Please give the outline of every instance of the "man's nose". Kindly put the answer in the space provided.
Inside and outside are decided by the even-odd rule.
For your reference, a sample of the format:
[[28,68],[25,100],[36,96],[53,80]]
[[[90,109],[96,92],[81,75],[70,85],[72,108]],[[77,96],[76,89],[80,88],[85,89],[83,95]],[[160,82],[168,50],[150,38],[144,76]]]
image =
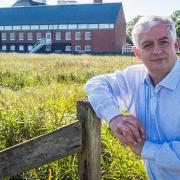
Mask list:
[[155,43],[154,47],[153,54],[159,54],[163,51],[162,50],[159,44],[157,43]]

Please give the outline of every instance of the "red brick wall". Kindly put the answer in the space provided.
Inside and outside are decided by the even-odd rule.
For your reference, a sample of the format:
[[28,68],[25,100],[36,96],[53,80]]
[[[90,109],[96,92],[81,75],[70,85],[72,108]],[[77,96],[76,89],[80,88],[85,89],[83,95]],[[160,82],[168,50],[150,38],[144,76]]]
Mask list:
[[115,50],[115,43],[114,39],[115,35],[114,33],[114,29],[105,29],[107,30],[103,29],[105,30],[94,30],[92,33],[92,48],[94,52],[114,52]]
[[[110,29],[106,30],[67,30],[63,32],[62,33],[62,38],[61,42],[69,42],[65,40],[65,32],[71,32],[71,42],[70,40],[72,46],[72,50],[74,50],[74,47],[79,45],[80,46],[82,47],[82,51],[84,49],[85,45],[90,45],[93,52],[114,52],[115,50],[114,34],[114,30],[113,29]],[[81,40],[75,40],[75,32],[81,32]],[[85,32],[91,32],[91,40],[85,40]]]
[[[70,42],[72,47],[72,51],[74,51],[76,45],[77,46],[81,46],[81,50],[84,50],[85,45],[90,45],[91,40],[85,40],[85,32],[91,32],[88,30],[65,30],[62,34],[62,41],[60,42]],[[65,33],[67,32],[71,32],[71,40],[69,41],[65,40]],[[75,40],[75,32],[81,32],[81,40]]]
[[115,26],[115,50],[117,51],[121,51],[122,46],[125,44],[126,44],[126,22],[125,20],[123,8],[121,8],[121,9],[118,16]]

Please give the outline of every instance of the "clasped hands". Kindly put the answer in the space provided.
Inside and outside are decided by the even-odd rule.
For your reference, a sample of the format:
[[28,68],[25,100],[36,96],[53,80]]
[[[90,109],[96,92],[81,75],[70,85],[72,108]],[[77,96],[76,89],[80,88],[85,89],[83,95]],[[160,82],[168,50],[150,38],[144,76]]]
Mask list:
[[141,153],[142,148],[144,144],[145,139],[145,135],[144,128],[137,118],[136,117],[132,115],[128,115],[124,116],[123,115],[119,115],[111,119],[111,120],[109,124],[110,129],[112,130],[114,134],[121,142],[124,147],[129,146],[133,152],[137,155],[140,155]]

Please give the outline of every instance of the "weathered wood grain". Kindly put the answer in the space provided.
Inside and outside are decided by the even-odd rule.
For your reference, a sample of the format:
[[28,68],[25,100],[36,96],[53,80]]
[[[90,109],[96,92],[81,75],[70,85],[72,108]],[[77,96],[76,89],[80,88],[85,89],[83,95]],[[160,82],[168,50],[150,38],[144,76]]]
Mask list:
[[78,165],[79,179],[82,180],[100,180],[101,178],[101,158],[100,160],[101,154],[101,120],[97,117],[90,104],[88,101],[84,100],[85,101],[78,101],[77,104],[77,112],[78,120],[80,120],[82,127],[83,149],[84,150],[79,153],[78,154]]
[[56,130],[52,132],[38,137],[21,144],[17,145],[5,150],[0,152],[0,179],[3,179],[5,177],[10,176],[26,171],[26,170],[38,167],[42,165],[72,154],[79,152],[82,150],[82,132],[80,124],[78,121],[75,122],[69,125]]

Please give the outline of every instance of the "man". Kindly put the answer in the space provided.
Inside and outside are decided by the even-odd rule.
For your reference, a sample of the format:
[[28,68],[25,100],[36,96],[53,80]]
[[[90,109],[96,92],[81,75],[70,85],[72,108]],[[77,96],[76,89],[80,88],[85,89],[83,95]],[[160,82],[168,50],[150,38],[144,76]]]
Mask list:
[[[135,47],[134,52],[137,58],[141,60],[143,64],[129,67],[123,71],[116,71],[113,73],[95,77],[88,81],[85,88],[89,100],[97,115],[109,122],[109,125],[115,136],[120,139],[121,143],[126,146],[127,145],[131,148],[133,152],[143,158],[149,178],[154,180],[158,179],[180,179],[180,62],[177,58],[176,53],[178,46],[174,22],[169,18],[154,16],[149,16],[145,17],[142,17],[135,25],[132,32],[132,39]],[[123,115],[123,110],[127,110],[129,111],[129,115]]]

